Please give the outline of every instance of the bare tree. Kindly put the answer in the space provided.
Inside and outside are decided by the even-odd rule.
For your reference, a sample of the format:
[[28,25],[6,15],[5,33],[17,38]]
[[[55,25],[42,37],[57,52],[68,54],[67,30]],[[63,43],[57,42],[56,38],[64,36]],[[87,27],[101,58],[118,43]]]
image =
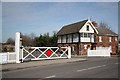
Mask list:
[[108,25],[108,24],[104,22],[100,22],[99,27],[103,27],[108,29],[111,30],[111,29]]
[[35,44],[35,34],[33,33],[27,35],[26,33],[25,35],[21,34],[22,41],[22,45],[25,46],[34,46]]

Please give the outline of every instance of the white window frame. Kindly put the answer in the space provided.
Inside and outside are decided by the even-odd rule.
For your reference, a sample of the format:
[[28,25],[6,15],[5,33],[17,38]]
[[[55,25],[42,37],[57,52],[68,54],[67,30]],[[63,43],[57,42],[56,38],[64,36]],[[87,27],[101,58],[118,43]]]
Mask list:
[[61,36],[58,36],[58,43],[61,43]]
[[84,45],[84,49],[87,49],[87,45]]
[[66,35],[64,35],[63,34],[61,43],[66,43]]
[[115,39],[116,42],[118,40],[116,36]]
[[75,51],[75,47],[73,46],[72,45],[72,50]]
[[109,42],[113,41],[112,40],[112,37],[109,37]]
[[80,33],[80,36],[83,37],[84,37],[84,33]]
[[72,43],[72,35],[70,34],[71,35],[67,35],[67,43]]
[[75,33],[77,34],[73,34],[73,42],[78,42],[79,40],[79,34]]
[[99,42],[102,42],[102,36],[99,36]]

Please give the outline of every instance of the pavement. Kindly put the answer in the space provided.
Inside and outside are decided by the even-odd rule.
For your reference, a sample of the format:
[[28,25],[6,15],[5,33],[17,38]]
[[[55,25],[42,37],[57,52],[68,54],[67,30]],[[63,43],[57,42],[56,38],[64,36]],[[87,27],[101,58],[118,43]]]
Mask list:
[[12,64],[14,63],[10,64],[4,64],[0,65],[1,67],[2,65],[2,70],[3,72],[8,71],[22,69],[35,67],[48,65],[57,64],[66,63],[77,62],[82,61],[86,61],[87,59],[83,57],[72,57],[74,58],[66,59],[58,59],[46,60],[32,61],[25,62],[21,63],[16,63]]

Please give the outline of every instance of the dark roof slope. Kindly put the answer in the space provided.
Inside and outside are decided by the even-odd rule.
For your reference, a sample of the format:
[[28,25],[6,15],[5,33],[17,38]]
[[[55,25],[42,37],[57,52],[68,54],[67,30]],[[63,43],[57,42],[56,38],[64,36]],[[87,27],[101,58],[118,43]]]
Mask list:
[[88,20],[84,20],[82,21],[68,25],[62,27],[62,28],[57,34],[57,35],[61,35],[73,33],[77,33],[83,26]]
[[98,31],[98,35],[103,35],[114,36],[118,36],[116,33],[107,28],[103,27],[96,27],[96,28]]
[[[85,20],[78,22],[68,25],[62,27],[62,30],[61,28],[57,34],[58,35],[62,35],[74,33],[80,32],[79,31],[84,25],[88,20]],[[97,27],[96,25],[97,32],[98,30],[98,35],[103,35],[114,36],[118,36],[118,35],[109,29],[104,27]]]

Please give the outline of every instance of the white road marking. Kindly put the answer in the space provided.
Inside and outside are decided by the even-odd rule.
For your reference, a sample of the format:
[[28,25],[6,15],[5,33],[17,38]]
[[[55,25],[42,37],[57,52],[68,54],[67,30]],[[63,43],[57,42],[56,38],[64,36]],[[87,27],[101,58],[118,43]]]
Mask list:
[[88,69],[80,69],[82,70],[77,70],[77,72],[84,71]]
[[104,67],[107,65],[102,65],[100,66],[91,67],[86,69],[77,70],[77,72],[88,70],[97,68]]
[[51,75],[53,76],[44,77],[47,78],[53,78],[57,76],[55,75]]

